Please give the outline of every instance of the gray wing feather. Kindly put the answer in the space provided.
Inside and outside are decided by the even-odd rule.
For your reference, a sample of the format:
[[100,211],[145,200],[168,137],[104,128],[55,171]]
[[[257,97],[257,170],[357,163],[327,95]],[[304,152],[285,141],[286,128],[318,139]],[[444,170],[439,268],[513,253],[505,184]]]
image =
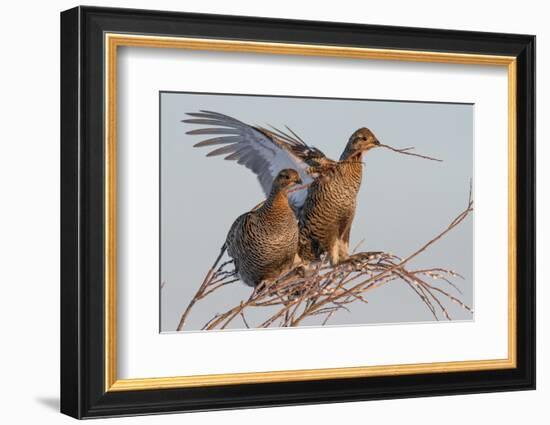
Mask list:
[[[209,152],[207,156],[227,155],[224,159],[237,161],[237,163],[245,166],[255,173],[266,196],[269,195],[273,181],[281,170],[287,168],[293,168],[300,174],[302,181],[306,184],[311,183],[313,179],[306,171],[309,166],[300,155],[301,150],[305,152],[309,148],[301,139],[293,137],[287,133],[269,131],[262,128],[256,128],[227,115],[211,111],[201,111],[186,114],[193,118],[182,120],[188,124],[204,125],[208,127],[186,131],[190,135],[215,135],[216,137],[201,141],[193,146],[198,147],[206,147],[218,145],[225,145]],[[303,206],[307,193],[307,189],[290,193],[289,200],[294,208],[299,209]],[[294,136],[296,134],[289,129]]]

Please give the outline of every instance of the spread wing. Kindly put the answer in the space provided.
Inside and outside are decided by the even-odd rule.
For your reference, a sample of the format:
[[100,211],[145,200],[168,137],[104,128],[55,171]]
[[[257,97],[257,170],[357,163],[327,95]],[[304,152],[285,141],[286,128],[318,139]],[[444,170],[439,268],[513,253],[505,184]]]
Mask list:
[[[287,168],[293,168],[299,173],[304,184],[310,184],[313,179],[306,171],[310,166],[316,164],[316,160],[326,157],[320,150],[309,146],[288,127],[286,132],[273,128],[269,130],[265,128],[252,126],[242,122],[232,117],[216,112],[203,110],[199,112],[187,113],[191,118],[182,121],[186,123],[200,125],[205,127],[187,131],[188,135],[204,135],[212,137],[194,144],[195,147],[210,147],[222,145],[209,152],[207,156],[216,156],[225,155],[225,160],[233,160],[248,168],[256,174],[264,192],[268,197],[274,179],[281,170]],[[289,200],[294,209],[301,209],[307,195],[307,189],[292,192],[289,196]]]

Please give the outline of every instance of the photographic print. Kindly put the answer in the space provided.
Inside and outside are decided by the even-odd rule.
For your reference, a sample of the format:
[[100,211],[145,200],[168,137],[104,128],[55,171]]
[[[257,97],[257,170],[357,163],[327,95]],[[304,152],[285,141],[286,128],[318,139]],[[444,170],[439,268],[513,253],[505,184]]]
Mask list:
[[473,320],[473,104],[467,104],[172,92],[160,92],[161,198],[160,276],[161,332],[318,326]]

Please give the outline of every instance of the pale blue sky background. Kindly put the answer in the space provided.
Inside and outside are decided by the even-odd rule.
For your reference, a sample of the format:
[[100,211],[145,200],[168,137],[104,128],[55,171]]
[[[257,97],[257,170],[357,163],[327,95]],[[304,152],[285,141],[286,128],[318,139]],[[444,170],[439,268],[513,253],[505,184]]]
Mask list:
[[[191,147],[205,137],[185,135],[186,131],[195,127],[181,122],[186,113],[205,109],[225,113],[249,124],[289,126],[308,143],[319,148],[329,157],[338,158],[352,132],[363,126],[369,127],[382,143],[397,147],[415,146],[418,152],[444,159],[441,163],[400,155],[384,149],[375,149],[366,155],[362,186],[358,198],[358,206],[351,236],[351,247],[365,237],[362,250],[384,250],[403,256],[410,254],[441,231],[467,204],[470,180],[473,176],[473,105],[362,100],[352,100],[173,93],[161,93],[161,281],[165,282],[161,295],[161,331],[174,331],[180,316],[199,286],[206,272],[217,255],[231,224],[237,216],[250,209],[265,197],[253,173],[232,161],[224,161],[221,157],[206,158],[207,149]],[[369,304],[352,306],[351,313],[342,311],[332,317],[331,325],[430,321],[435,320],[427,308],[405,283],[396,281],[372,291],[368,296]],[[465,222],[414,261],[411,266],[452,268],[465,276],[466,280],[455,280],[463,292],[462,299],[473,306],[473,217],[469,217]],[[251,289],[240,282],[228,286],[195,306],[187,323],[187,330],[198,330],[216,313],[221,313],[249,296]],[[453,319],[470,320],[472,315],[451,303],[445,302]],[[249,310],[246,317],[250,321],[265,316],[265,312]],[[314,325],[321,323],[313,319],[303,324]],[[236,320],[234,327],[241,328],[242,324]]]

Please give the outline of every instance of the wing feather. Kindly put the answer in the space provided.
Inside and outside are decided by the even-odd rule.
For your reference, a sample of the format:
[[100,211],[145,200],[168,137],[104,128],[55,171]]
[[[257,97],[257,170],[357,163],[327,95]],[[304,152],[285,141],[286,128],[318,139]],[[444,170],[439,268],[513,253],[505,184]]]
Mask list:
[[236,144],[232,144],[225,146],[221,147],[209,152],[206,156],[209,157],[235,153],[235,149],[238,149],[243,147],[238,145],[244,145],[241,143],[234,143]]
[[209,135],[220,134],[229,134],[240,135],[240,133],[237,129],[225,128],[200,128],[202,129],[198,129],[192,130],[187,132],[187,134],[192,135],[198,135],[205,134]]
[[224,137],[218,137],[202,141],[195,144],[194,147],[212,146],[222,144],[237,143],[242,139],[238,136],[228,136]]
[[224,158],[226,160],[238,160],[245,152],[247,148],[245,147],[246,148],[242,148],[236,151]]
[[[305,184],[311,183],[313,179],[306,171],[310,165],[308,161],[313,157],[325,156],[321,151],[313,147],[309,147],[296,133],[287,127],[287,132],[272,127],[272,130],[249,125],[227,115],[212,111],[203,110],[186,114],[191,117],[182,121],[188,124],[201,125],[206,127],[186,131],[188,135],[215,135],[219,136],[195,143],[194,147],[207,147],[219,145],[225,145],[207,153],[208,157],[212,156],[227,155],[225,159],[234,161],[246,167],[256,174],[264,192],[268,196],[274,179],[281,170],[287,168],[293,168],[298,172]],[[289,195],[290,204],[297,210],[301,208],[307,195],[307,189],[293,192]]]

